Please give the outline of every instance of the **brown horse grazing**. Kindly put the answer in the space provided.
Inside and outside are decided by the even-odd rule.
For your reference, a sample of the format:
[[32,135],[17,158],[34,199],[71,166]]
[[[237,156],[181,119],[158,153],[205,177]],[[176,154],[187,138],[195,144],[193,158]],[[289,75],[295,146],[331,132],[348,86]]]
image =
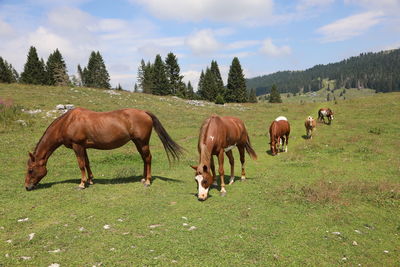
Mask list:
[[198,144],[198,151],[200,155],[199,164],[198,166],[192,166],[192,168],[196,170],[195,179],[198,185],[198,200],[203,201],[207,199],[209,189],[212,184],[216,185],[216,176],[213,155],[218,156],[219,172],[221,183],[221,194],[223,197],[226,193],[224,179],[224,152],[227,156],[231,167],[231,175],[229,184],[234,183],[234,160],[232,150],[236,145],[238,149],[242,166],[241,179],[245,181],[245,171],[244,167],[245,159],[244,149],[253,159],[257,159],[257,155],[251,146],[250,140],[244,124],[240,119],[233,117],[222,117],[215,115],[213,115],[204,121],[200,129]]
[[133,141],[142,157],[144,163],[143,182],[145,186],[149,186],[151,181],[151,161],[152,157],[149,148],[149,142],[153,126],[163,145],[169,159],[171,154],[174,159],[178,159],[182,152],[182,148],[172,140],[156,116],[149,112],[136,109],[125,109],[107,112],[96,112],[81,108],[76,108],[71,110],[54,120],[49,126],[37,144],[33,153],[29,153],[29,157],[25,182],[25,189],[32,190],[47,173],[46,165],[49,157],[59,146],[63,145],[74,150],[77,158],[82,177],[79,187],[83,189],[87,181],[85,170],[86,169],[89,179],[89,184],[93,184],[93,175],[90,168],[89,160],[86,149],[91,148],[106,150],[114,149],[120,147],[129,141]]
[[316,122],[311,116],[307,116],[309,117],[305,120],[305,125],[307,138],[312,139],[312,135],[314,130],[315,130],[316,126]]
[[286,117],[282,116],[279,116],[271,123],[269,131],[270,137],[270,147],[272,155],[277,155],[280,149],[279,147],[282,139],[282,146],[284,146],[285,145],[285,141],[286,139],[286,146],[284,150],[286,153],[288,150],[288,142],[290,131],[290,125]]
[[329,118],[328,119],[328,124],[331,124],[331,122],[334,118],[333,114],[334,114],[332,110],[329,108],[320,108],[318,112],[318,121],[326,123],[325,121],[325,117]]

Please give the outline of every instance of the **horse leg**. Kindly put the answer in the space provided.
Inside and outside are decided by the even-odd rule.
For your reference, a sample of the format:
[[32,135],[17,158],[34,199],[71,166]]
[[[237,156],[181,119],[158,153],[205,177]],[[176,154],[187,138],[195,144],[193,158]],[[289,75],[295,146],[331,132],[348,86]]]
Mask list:
[[234,183],[234,177],[235,179],[234,172],[234,159],[233,155],[232,150],[230,150],[226,152],[227,157],[228,157],[231,169],[231,172],[229,184],[230,185]]
[[215,187],[217,187],[216,173],[215,168],[214,159],[212,155],[211,156],[211,160],[210,165],[213,177],[213,184],[211,184]]
[[151,182],[151,163],[152,155],[151,155],[148,142],[144,142],[144,143],[138,141],[134,141],[135,144],[137,149],[141,156],[144,164],[143,174],[143,178],[141,181],[144,185],[145,187],[150,186]]
[[242,146],[238,146],[239,154],[240,154],[241,170],[242,168],[241,173],[241,179],[243,182],[246,178],[245,171],[245,148]]
[[288,152],[288,143],[289,135],[288,134],[285,136],[286,142],[285,152]]
[[79,184],[79,188],[84,189],[86,184],[87,180],[85,169],[85,148],[77,144],[73,144],[72,147],[76,155],[78,163],[78,165],[81,171],[81,183]]
[[89,184],[93,185],[94,184],[93,182],[93,178],[94,178],[93,174],[91,170],[88,156],[87,151],[88,150],[84,149],[85,161],[85,165],[87,173],[89,179],[88,180]]
[[221,190],[220,192],[221,196],[225,196],[226,194],[224,179],[224,151],[222,148],[218,155],[219,171],[220,178],[221,184]]

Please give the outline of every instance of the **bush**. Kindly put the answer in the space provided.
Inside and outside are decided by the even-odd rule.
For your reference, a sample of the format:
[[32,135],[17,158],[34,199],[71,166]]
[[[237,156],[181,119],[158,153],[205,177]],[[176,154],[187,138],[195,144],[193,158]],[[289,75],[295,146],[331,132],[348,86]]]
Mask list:
[[225,104],[224,98],[220,95],[217,95],[216,99],[215,100],[215,104],[220,104],[221,105]]

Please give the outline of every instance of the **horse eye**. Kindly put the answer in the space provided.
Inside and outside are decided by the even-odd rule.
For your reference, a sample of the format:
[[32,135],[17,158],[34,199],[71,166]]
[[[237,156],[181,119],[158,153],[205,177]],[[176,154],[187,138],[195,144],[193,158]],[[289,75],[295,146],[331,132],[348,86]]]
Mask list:
[[29,169],[28,171],[29,173],[33,173],[33,169]]

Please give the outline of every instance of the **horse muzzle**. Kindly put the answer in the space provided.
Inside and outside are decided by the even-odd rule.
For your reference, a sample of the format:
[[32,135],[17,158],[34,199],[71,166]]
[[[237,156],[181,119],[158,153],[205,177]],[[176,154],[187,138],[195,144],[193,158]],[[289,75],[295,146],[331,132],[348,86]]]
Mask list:
[[31,191],[31,190],[35,189],[36,186],[32,184],[31,184],[27,186],[25,186],[25,187],[27,191]]

